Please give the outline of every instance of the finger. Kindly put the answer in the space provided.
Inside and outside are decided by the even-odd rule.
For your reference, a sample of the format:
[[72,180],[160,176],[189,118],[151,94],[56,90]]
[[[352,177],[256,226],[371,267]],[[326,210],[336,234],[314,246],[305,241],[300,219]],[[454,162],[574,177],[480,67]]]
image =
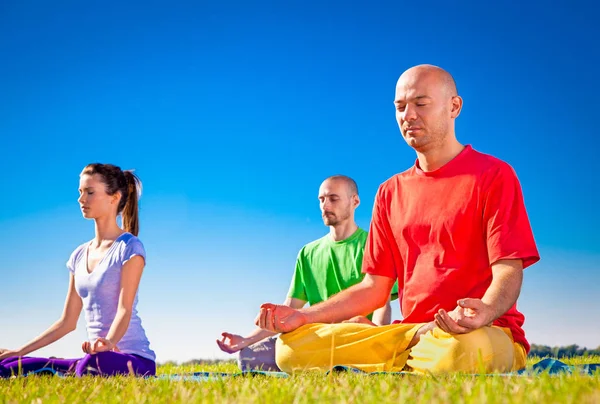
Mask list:
[[98,338],[97,338],[93,345],[92,350],[95,352],[103,352],[108,350],[108,345],[109,345],[107,340],[101,337],[100,337]]
[[445,331],[444,329],[444,325],[441,322],[438,314],[434,314],[434,320],[433,320],[437,328],[439,328]]
[[472,330],[480,328],[486,325],[484,320],[482,320],[481,316],[477,316],[473,317],[466,317],[462,319],[458,322],[458,325],[465,327]]
[[257,325],[259,328],[264,329],[265,329],[266,325],[265,321],[266,313],[266,309],[261,307],[261,308],[257,317],[258,318]]
[[227,353],[231,353],[227,346],[222,342],[218,340],[217,339],[217,344],[222,351]]
[[263,328],[268,329],[269,325],[268,319],[269,315],[269,309],[263,306],[261,306],[261,323]]
[[114,348],[114,344],[108,339],[103,337],[99,337],[98,340],[99,340],[101,345],[99,346],[102,348],[104,348],[104,350],[109,350],[113,348]]
[[276,332],[277,332],[281,331],[282,327],[282,323],[278,320],[277,307],[276,307],[268,311],[269,312],[271,329],[269,330]]
[[463,327],[462,327],[450,317],[446,311],[442,309],[438,313],[440,317],[448,329],[450,331],[447,331],[447,332],[459,334],[468,332],[469,330]]
[[272,309],[266,308],[264,314],[264,318],[263,320],[265,327],[266,330],[272,331],[274,330],[273,323],[273,318],[272,313],[273,315]]
[[484,306],[483,302],[479,299],[468,298],[464,298],[457,301],[458,305],[463,308],[468,309],[480,309]]
[[449,333],[451,332],[450,329],[442,317],[439,313],[436,313],[434,316],[434,320],[437,326],[444,331]]
[[440,322],[438,318],[440,316],[435,315],[434,318],[434,322],[437,328],[438,328],[446,332],[445,325]]
[[262,308],[257,315],[254,320],[254,324],[258,327],[261,328],[263,327],[260,327],[260,321]]
[[276,319],[277,307],[272,307],[267,309],[267,316],[269,327],[270,325],[270,330],[273,331],[277,329],[278,328],[278,324],[276,323]]

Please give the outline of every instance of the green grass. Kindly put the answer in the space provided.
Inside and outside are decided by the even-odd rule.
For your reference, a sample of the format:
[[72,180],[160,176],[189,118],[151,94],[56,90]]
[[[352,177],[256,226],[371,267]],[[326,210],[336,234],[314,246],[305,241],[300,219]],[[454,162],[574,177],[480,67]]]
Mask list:
[[[81,379],[40,376],[0,380],[0,403],[26,402],[31,403],[62,402],[71,403],[155,403],[191,402],[242,403],[249,402],[272,403],[337,402],[377,402],[473,403],[600,403],[600,376],[571,375],[524,377],[502,377],[451,375],[438,377],[428,376],[401,376],[386,375],[364,376],[353,374],[338,374],[326,376],[312,373],[295,375],[287,379],[267,377],[239,377],[203,382],[135,379],[130,377],[101,378],[87,377]],[[159,366],[158,374],[168,374],[199,371],[237,372],[237,366],[232,362],[212,365],[175,366],[171,365]],[[600,356],[565,360],[568,364],[600,363]],[[530,358],[529,363],[535,363],[539,358]]]

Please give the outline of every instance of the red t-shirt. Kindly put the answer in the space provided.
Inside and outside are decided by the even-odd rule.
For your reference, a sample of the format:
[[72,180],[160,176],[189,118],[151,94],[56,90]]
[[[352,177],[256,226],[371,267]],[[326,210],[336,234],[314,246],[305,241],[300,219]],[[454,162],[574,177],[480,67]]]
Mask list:
[[[475,151],[468,145],[460,154],[435,172],[423,172],[416,164],[408,170],[389,179],[380,186],[375,201],[372,220],[364,255],[363,272],[398,279],[401,309],[405,323],[420,323],[433,321],[435,313],[442,308],[448,311],[455,309],[460,298],[482,298],[492,281],[491,265],[500,259],[522,259],[524,268],[538,261],[539,257],[525,208],[520,184],[512,167],[497,158]],[[493,323],[498,326],[510,328],[515,342],[521,343],[529,352],[529,346],[522,329],[524,318],[515,305]]]

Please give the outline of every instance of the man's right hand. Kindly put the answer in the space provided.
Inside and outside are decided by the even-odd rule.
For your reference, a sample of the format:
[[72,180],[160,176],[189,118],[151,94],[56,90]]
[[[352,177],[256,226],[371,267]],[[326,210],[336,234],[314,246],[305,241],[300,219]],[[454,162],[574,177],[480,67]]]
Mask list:
[[255,319],[255,323],[258,327],[272,332],[281,333],[287,333],[295,330],[308,322],[305,314],[299,310],[283,305],[277,305],[269,303],[261,305],[259,313]]
[[245,338],[240,335],[223,332],[221,340],[216,340],[218,345],[221,350],[227,353],[234,353],[239,351],[251,344],[249,340]]

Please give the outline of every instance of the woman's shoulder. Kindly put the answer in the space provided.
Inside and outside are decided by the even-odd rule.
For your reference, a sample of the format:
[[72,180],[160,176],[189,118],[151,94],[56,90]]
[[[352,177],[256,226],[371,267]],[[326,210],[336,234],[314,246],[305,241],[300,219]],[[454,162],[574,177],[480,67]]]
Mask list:
[[145,249],[143,244],[141,240],[136,236],[130,233],[125,232],[115,241],[119,243],[119,248],[118,248],[123,255],[125,260],[129,259],[128,255],[141,255],[145,257]]
[[79,245],[71,254],[67,262],[67,267],[72,271],[74,271],[77,263],[82,257],[86,247],[90,242],[88,241]]
[[115,241],[117,242],[123,246],[123,248],[128,247],[132,247],[139,246],[143,248],[143,244],[141,240],[136,236],[130,233],[126,232],[119,236],[119,238]]

